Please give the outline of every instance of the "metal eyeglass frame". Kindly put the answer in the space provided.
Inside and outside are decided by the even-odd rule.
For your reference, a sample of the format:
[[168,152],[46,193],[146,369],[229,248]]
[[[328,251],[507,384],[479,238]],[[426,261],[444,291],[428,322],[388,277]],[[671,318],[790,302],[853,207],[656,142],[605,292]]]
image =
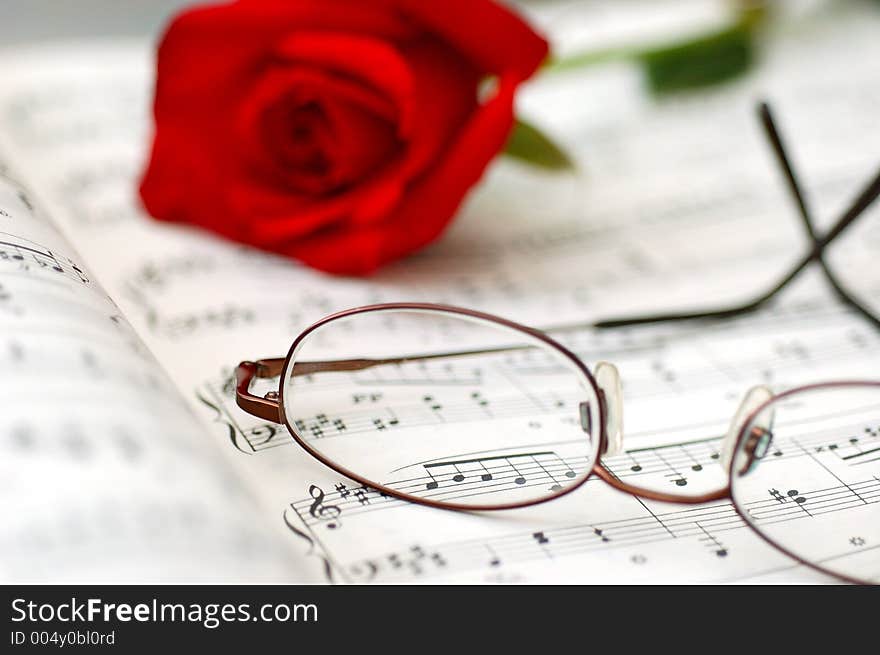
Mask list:
[[[591,371],[576,355],[546,333],[503,318],[464,308],[426,303],[392,303],[353,308],[327,316],[304,330],[295,340],[286,357],[241,362],[236,370],[236,402],[245,412],[270,422],[285,425],[300,446],[331,469],[362,484],[394,497],[438,508],[472,511],[511,509],[543,503],[576,490],[594,474],[619,491],[656,501],[696,504],[729,499],[742,520],[768,543],[799,562],[819,571],[850,582],[865,582],[826,569],[802,558],[774,542],[752,525],[731,495],[731,484],[737,465],[744,472],[760,457],[759,448],[767,433],[759,428],[747,429],[768,406],[785,397],[814,389],[855,385],[880,387],[880,381],[838,381],[797,387],[775,395],[765,387],[755,387],[747,393],[722,444],[722,459],[727,468],[728,480],[724,488],[698,495],[679,495],[624,483],[604,466],[601,456],[614,454],[621,446],[620,440],[608,434],[608,425],[622,417],[613,415],[620,411],[619,382],[616,369],[607,363],[612,382],[600,385]],[[456,315],[497,325],[520,332],[554,350],[572,363],[588,382],[599,401],[600,440],[596,460],[590,472],[575,483],[552,494],[532,500],[504,504],[468,505],[438,501],[405,493],[367,479],[336,464],[311,447],[288,420],[284,408],[284,384],[290,364],[301,343],[314,331],[330,322],[360,314],[381,311],[425,311]],[[740,305],[697,312],[675,313],[609,319],[582,326],[601,329],[676,321],[730,318],[751,313],[764,306],[791,283],[810,263],[817,262],[838,298],[880,330],[880,319],[853,297],[833,274],[824,257],[827,247],[856,220],[880,194],[880,171],[875,174],[835,224],[823,235],[818,235],[768,105],[760,103],[759,116],[798,209],[800,218],[811,243],[809,251],[769,290]],[[488,351],[463,351],[386,359],[358,359],[315,361],[297,361],[290,375],[306,375],[319,372],[364,370],[373,366],[475,354]],[[250,393],[252,378],[272,378],[281,376],[278,390],[261,397]],[[740,453],[746,457],[744,462],[735,456]]]

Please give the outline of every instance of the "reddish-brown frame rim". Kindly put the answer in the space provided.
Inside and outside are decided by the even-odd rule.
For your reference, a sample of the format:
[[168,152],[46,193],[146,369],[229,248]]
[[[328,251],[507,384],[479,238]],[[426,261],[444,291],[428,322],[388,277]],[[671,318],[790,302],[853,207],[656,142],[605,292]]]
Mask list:
[[509,503],[478,505],[438,501],[401,492],[361,476],[333,462],[311,447],[289,422],[284,405],[284,386],[290,364],[300,344],[314,331],[333,321],[371,312],[396,311],[430,312],[456,315],[500,325],[513,331],[522,332],[555,350],[571,363],[589,384],[596,398],[600,429],[599,442],[595,449],[595,462],[599,462],[606,443],[605,423],[606,419],[602,392],[588,368],[575,354],[545,333],[504,318],[470,309],[440,304],[407,302],[368,305],[345,310],[326,316],[301,332],[291,346],[287,354],[279,383],[278,398],[280,418],[298,444],[314,457],[333,470],[353,480],[391,496],[430,507],[453,510],[470,511],[496,511],[537,505],[570,493],[585,483],[595,471],[595,465],[575,483],[552,494],[535,499]]
[[783,553],[799,563],[819,572],[853,584],[866,585],[877,584],[871,581],[853,577],[824,568],[820,565],[803,558],[777,542],[767,535],[754,523],[748,517],[748,510],[740,506],[733,491],[735,480],[736,455],[748,433],[748,429],[756,417],[768,407],[791,396],[801,393],[827,389],[854,387],[871,387],[880,389],[880,382],[865,380],[839,380],[805,385],[785,390],[767,400],[750,413],[744,421],[736,440],[728,472],[730,494],[729,497],[735,510],[744,523],[764,541],[769,545]]
[[[310,454],[333,470],[358,482],[404,500],[443,509],[470,511],[492,511],[525,507],[545,502],[574,491],[594,475],[619,491],[655,501],[688,504],[697,504],[729,498],[729,485],[703,494],[691,495],[670,493],[629,484],[619,479],[602,464],[601,459],[607,443],[605,429],[606,409],[603,392],[588,368],[578,356],[544,332],[492,314],[449,305],[430,303],[386,303],[356,307],[328,315],[302,331],[290,347],[286,357],[240,363],[236,378],[239,405],[250,413],[285,425],[297,443]],[[365,478],[323,456],[309,445],[289,422],[284,409],[283,387],[289,364],[300,343],[312,332],[333,321],[351,316],[378,311],[425,311],[458,315],[485,321],[527,334],[552,348],[571,362],[578,371],[584,375],[597,398],[600,426],[600,439],[594,464],[591,470],[575,484],[557,492],[537,499],[506,504],[474,505],[435,501],[421,497],[403,493]],[[280,373],[280,383],[274,399],[267,400],[247,394],[247,387],[256,370],[265,365]],[[276,366],[283,361],[280,371]]]

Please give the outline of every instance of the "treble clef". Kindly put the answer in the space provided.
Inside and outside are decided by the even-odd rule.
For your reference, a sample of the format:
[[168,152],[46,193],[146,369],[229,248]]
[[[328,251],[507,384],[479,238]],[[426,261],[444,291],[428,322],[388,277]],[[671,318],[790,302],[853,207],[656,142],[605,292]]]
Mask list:
[[341,513],[340,507],[333,505],[326,505],[323,503],[325,495],[322,489],[316,485],[309,486],[309,494],[314,499],[309,510],[310,515],[319,521],[327,521],[327,529],[335,529],[342,524],[338,519]]

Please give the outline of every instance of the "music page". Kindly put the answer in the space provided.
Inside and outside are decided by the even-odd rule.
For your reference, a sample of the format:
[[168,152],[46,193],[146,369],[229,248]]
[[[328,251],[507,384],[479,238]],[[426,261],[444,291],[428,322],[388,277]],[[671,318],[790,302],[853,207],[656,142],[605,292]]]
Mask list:
[[4,453],[0,465],[3,529],[0,539],[0,576],[7,581],[33,582],[120,581],[251,581],[288,579],[297,564],[290,550],[266,537],[270,529],[255,513],[251,495],[207,441],[197,421],[159,365],[75,250],[60,236],[16,174],[0,158],[0,358],[4,380],[0,388],[0,440]]
[[[774,389],[841,378],[877,377],[880,339],[871,326],[838,302],[813,270],[768,309],[734,320],[597,331],[589,322],[607,317],[728,305],[761,293],[809,248],[806,237],[754,113],[757,99],[770,99],[802,175],[814,212],[823,224],[837,217],[875,167],[880,140],[876,125],[880,17],[856,5],[836,12],[833,21],[805,19],[771,39],[755,70],[737,82],[714,90],[659,100],[645,95],[638,72],[622,64],[542,77],[523,90],[519,111],[567,145],[579,165],[575,174],[536,173],[504,160],[494,165],[442,240],[419,254],[364,279],[335,278],[190,228],[153,222],[139,206],[136,189],[149,144],[153,45],[139,42],[102,42],[18,50],[3,57],[6,78],[0,90],[0,137],[47,207],[202,420],[207,438],[257,499],[250,521],[274,524],[274,538],[299,554],[291,575],[308,582],[829,582],[761,541],[726,500],[696,505],[655,502],[620,493],[595,476],[569,495],[528,508],[489,512],[453,512],[400,501],[331,471],[299,445],[284,427],[249,416],[235,405],[233,371],[241,360],[284,356],[301,330],[330,312],[364,304],[411,301],[452,304],[495,314],[550,331],[591,367],[605,360],[620,369],[624,399],[623,450],[604,461],[615,477],[647,488],[695,495],[724,486],[722,440],[744,394],[756,384]],[[552,436],[573,414],[542,364],[516,352],[501,357],[414,361],[383,372],[350,372],[337,379],[333,410],[297,416],[297,429],[307,443],[357,439],[370,471],[370,444],[381,449],[399,435],[451,424],[461,438],[516,424],[535,435],[489,455],[456,443],[441,460],[426,461],[415,446],[399,451],[400,465],[377,473],[382,483],[457,500],[524,485],[563,488],[573,465]],[[749,500],[749,508],[793,525],[880,499],[880,485],[856,455],[877,447],[880,431],[871,416],[853,415],[856,443],[817,429],[776,441],[767,461],[796,462],[798,477],[775,480]],[[452,334],[418,332],[408,321],[389,322],[351,338],[376,340],[388,352],[446,352],[459,345]],[[77,362],[79,375],[88,376],[141,355],[112,351],[110,339]],[[191,448],[188,430],[159,435],[169,448]],[[841,534],[836,549],[861,548],[869,535]],[[567,21],[539,15],[550,34],[563,39]],[[322,344],[329,359],[351,347],[344,338]],[[178,419],[158,406],[150,411],[166,427]],[[278,379],[257,381],[255,394],[278,389]],[[83,285],[65,259],[67,285]],[[315,393],[333,395],[316,379]],[[107,316],[104,332],[119,329]]]

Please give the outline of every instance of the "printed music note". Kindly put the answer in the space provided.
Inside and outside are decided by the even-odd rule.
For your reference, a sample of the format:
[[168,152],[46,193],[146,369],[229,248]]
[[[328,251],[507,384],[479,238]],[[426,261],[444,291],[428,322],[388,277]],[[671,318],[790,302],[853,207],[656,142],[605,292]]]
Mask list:
[[877,461],[880,456],[880,446],[876,446],[876,439],[878,435],[878,429],[868,426],[862,429],[865,436],[865,443],[862,442],[862,438],[858,437],[851,437],[842,444],[832,444],[828,446],[828,450],[833,452],[840,460],[850,466],[859,466]]
[[795,489],[788,490],[785,495],[774,488],[767,491],[773,499],[780,503],[785,503],[791,501],[799,505],[803,505],[808,500]]
[[703,470],[702,464],[698,462],[689,449],[682,445],[680,448],[681,451],[691,463],[690,467],[692,471],[698,472]]
[[722,558],[728,556],[728,550],[722,543],[699,522],[695,523],[704,535],[699,539],[710,548],[718,558]]
[[367,487],[363,487],[354,491],[354,495],[357,500],[362,506],[370,504],[370,499],[367,494]]
[[383,393],[359,393],[352,395],[352,400],[354,404],[360,404],[365,402],[376,403],[380,401],[383,397]]
[[680,473],[676,467],[663,456],[658,449],[656,453],[657,458],[667,469],[672,471],[664,476],[671,479],[669,480],[677,486],[687,486],[688,482],[687,478]]
[[245,437],[254,449],[269,444],[279,433],[279,428],[275,425],[267,423],[255,426],[245,432]]
[[318,521],[326,521],[326,527],[329,529],[335,529],[341,525],[339,518],[341,511],[339,507],[335,505],[325,505],[324,502],[325,495],[322,489],[316,485],[309,486],[309,495],[314,499],[309,509],[309,514]]
[[21,243],[15,243],[8,241],[0,241],[0,261],[13,262],[18,264],[24,271],[41,270],[62,274],[83,284],[88,284],[90,280],[79,266],[67,258],[67,264],[63,264],[51,250],[42,250],[40,245],[23,238]]
[[425,564],[432,565],[435,570],[445,568],[447,563],[444,557],[438,552],[433,552],[428,556],[420,546],[414,546],[411,550],[411,556],[408,562],[410,568],[414,575],[420,575],[425,573]]
[[373,579],[379,571],[379,564],[371,560],[368,560],[362,563],[353,565],[350,569],[352,574],[357,578],[363,577],[367,582]]
[[518,476],[514,479],[514,483],[518,485],[522,485],[526,483],[526,478],[520,472],[515,465],[511,460],[511,458],[505,458],[508,463],[517,475]]
[[443,405],[436,401],[434,397],[430,395],[423,396],[423,401],[442,421],[442,415],[440,414],[443,409]]
[[639,462],[633,455],[631,452],[627,451],[624,455],[631,461],[630,470],[637,473],[642,471],[643,467]]
[[490,404],[489,400],[485,398],[482,392],[477,391],[471,393],[471,399],[485,412],[488,417],[494,416],[489,408]]
[[517,486],[522,486],[532,481],[549,481],[554,491],[562,488],[560,476],[570,479],[578,477],[570,465],[551,450],[532,453],[521,453],[513,455],[498,455],[429,463],[422,466],[430,479],[424,484],[427,490],[436,490],[445,482],[470,485],[498,480]]
[[[399,573],[404,572],[415,577],[419,577],[431,570],[435,572],[446,567],[448,563],[442,553],[436,550],[428,551],[420,545],[414,545],[400,552],[394,552],[384,555],[384,559],[389,565],[391,570]],[[353,570],[361,571],[362,567],[370,569],[368,563],[369,561],[354,565]],[[380,571],[380,565],[374,562],[372,569],[374,575]]]

